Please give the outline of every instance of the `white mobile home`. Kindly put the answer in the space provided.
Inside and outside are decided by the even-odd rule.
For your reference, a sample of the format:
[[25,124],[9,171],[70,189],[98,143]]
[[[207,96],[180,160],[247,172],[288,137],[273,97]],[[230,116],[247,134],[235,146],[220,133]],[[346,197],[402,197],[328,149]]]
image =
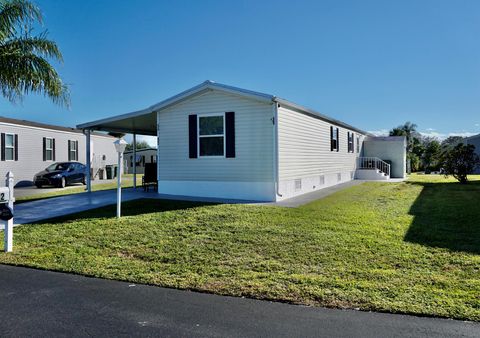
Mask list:
[[[474,145],[475,147],[475,151],[478,156],[480,156],[480,134],[478,134],[464,139],[464,143]],[[480,166],[478,166],[474,169],[474,173],[476,174],[480,174]]]
[[129,150],[124,152],[124,161],[125,165],[124,172],[129,174],[134,173],[133,167],[135,162],[136,170],[136,174],[144,174],[145,168],[145,164],[152,163],[157,163],[157,148],[144,148],[142,149],[137,149],[134,156],[134,150]]
[[[77,161],[86,164],[86,138],[82,131],[77,129],[51,125],[29,121],[0,117],[0,145],[1,149],[0,162],[0,174],[4,177],[9,170],[14,173],[17,186],[31,185],[35,174],[43,170],[51,164],[55,162]],[[113,143],[116,139],[106,134],[95,133],[91,137],[91,152],[92,178],[97,178],[99,173],[107,164],[117,164],[117,155]]]
[[405,138],[376,138],[357,128],[309,109],[275,96],[207,81],[199,85],[143,110],[79,125],[78,128],[88,131],[95,130],[157,136],[157,162],[158,192],[164,194],[264,201],[277,201],[358,178],[387,179],[394,176],[405,177]]

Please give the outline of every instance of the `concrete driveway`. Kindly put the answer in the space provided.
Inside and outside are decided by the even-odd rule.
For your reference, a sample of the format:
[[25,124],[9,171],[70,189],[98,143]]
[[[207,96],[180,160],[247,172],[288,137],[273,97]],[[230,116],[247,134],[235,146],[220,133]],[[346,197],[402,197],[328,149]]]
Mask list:
[[[80,183],[74,183],[76,184],[69,185],[64,188],[59,188],[51,186],[41,187],[43,188],[38,188],[34,186],[19,187],[14,189],[15,196],[18,197],[32,196],[40,194],[69,190],[81,187],[86,187]],[[111,180],[96,180],[92,181],[92,185],[105,184],[112,183],[116,183],[116,178]],[[122,177],[122,181],[132,180],[132,178],[128,177]]]
[[91,278],[74,275],[0,265],[0,336],[5,337],[40,337],[63,336],[67,337],[114,336],[211,337],[479,337],[480,325],[476,323],[401,315],[339,310],[299,306],[240,298],[227,297]]

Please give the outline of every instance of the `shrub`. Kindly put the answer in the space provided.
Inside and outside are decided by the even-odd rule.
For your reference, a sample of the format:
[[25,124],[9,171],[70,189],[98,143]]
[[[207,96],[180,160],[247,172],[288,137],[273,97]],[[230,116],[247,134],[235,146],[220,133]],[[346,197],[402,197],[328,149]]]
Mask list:
[[467,175],[473,172],[475,168],[480,162],[479,156],[475,152],[475,145],[467,145],[460,143],[452,148],[445,150],[442,157],[442,161],[443,169],[445,176],[451,175],[461,183],[468,183]]

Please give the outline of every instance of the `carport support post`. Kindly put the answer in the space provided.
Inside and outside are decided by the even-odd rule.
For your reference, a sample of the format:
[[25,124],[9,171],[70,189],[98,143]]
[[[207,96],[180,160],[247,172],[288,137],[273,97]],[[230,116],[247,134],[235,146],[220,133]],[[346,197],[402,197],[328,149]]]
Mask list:
[[91,193],[91,156],[90,137],[90,131],[88,128],[86,131],[85,129],[86,141],[86,164],[87,170],[86,179],[87,191]]
[[[4,252],[12,252],[13,248],[13,218],[4,222]],[[13,211],[14,203],[14,177],[13,172],[9,171],[6,176],[6,185],[9,189],[9,200],[8,205]]]
[[117,182],[117,218],[121,218],[121,176],[123,160],[123,152],[118,152],[118,163]]
[[133,137],[133,164],[132,162],[133,168],[133,188],[136,189],[136,135],[134,132]]

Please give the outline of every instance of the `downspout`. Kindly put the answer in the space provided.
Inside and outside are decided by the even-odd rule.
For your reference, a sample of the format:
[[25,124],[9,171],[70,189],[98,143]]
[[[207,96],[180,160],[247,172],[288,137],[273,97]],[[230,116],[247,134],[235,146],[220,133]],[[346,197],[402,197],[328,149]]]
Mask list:
[[277,196],[282,197],[279,190],[279,158],[278,135],[278,103],[273,98],[273,122],[274,126],[273,131],[273,142],[274,162],[273,160],[274,166],[274,175],[275,195],[275,201]]

